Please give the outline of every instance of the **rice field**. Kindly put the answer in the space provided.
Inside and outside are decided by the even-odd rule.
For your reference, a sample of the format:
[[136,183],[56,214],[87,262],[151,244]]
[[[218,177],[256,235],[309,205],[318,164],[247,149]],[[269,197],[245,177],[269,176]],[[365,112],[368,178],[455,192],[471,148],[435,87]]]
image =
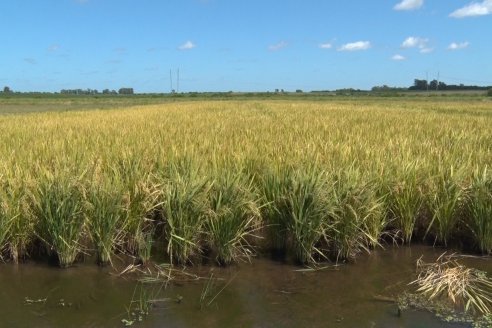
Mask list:
[[357,100],[299,101],[258,100],[177,102],[97,110],[0,115],[0,247],[3,260],[16,262],[27,258],[52,257],[62,267],[70,266],[86,254],[95,254],[99,265],[110,264],[115,254],[130,254],[144,264],[157,254],[167,257],[171,263],[189,264],[200,263],[205,259],[224,265],[271,252],[291,256],[303,264],[354,259],[358,254],[389,243],[427,242],[435,245],[459,247],[487,255],[492,251],[492,102],[478,99],[463,101],[440,99],[361,99]]

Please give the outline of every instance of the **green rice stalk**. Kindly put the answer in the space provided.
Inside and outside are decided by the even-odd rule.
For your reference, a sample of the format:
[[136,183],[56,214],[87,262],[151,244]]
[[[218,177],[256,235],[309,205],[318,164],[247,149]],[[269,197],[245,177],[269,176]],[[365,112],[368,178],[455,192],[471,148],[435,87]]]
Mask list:
[[289,226],[289,222],[291,218],[291,212],[287,201],[287,197],[291,189],[292,181],[291,174],[289,169],[278,169],[274,171],[265,172],[261,178],[261,187],[264,205],[261,209],[262,217],[266,226],[268,236],[268,240],[271,244],[272,248],[277,251],[285,251],[287,247],[288,232]]
[[410,243],[413,235],[417,219],[421,212],[424,200],[420,185],[420,183],[417,170],[410,164],[404,168],[403,174],[399,177],[398,181],[393,184],[389,192],[388,201],[389,199],[389,210],[397,228],[402,234],[403,242]]
[[332,250],[338,260],[352,259],[362,250],[369,252],[371,247],[381,246],[379,240],[386,225],[386,221],[384,213],[383,199],[378,197],[369,184],[362,181],[359,170],[351,169],[337,174],[331,195],[334,203],[328,235],[331,244]]
[[201,246],[200,242],[203,234],[203,229],[204,219],[206,212],[206,194],[209,188],[206,179],[200,177],[197,172],[189,171],[185,175],[176,170],[165,184],[161,196],[161,215],[164,220],[165,232],[167,243],[167,252],[170,257],[171,263],[187,263],[195,256],[201,253]]
[[473,178],[471,187],[467,195],[468,226],[472,233],[480,251],[486,254],[492,254],[492,177],[489,170],[486,168],[481,172],[476,172]]
[[320,247],[321,243],[325,238],[328,217],[331,206],[330,200],[326,195],[326,185],[323,180],[324,174],[314,169],[311,169],[306,172],[296,172],[292,179],[292,186],[286,196],[286,204],[289,210],[290,219],[287,224],[287,228],[293,242],[293,247],[297,260],[301,263],[316,263],[316,256],[326,257],[326,251]]
[[430,189],[430,194],[428,198],[428,206],[432,213],[432,217],[426,232],[426,236],[432,228],[436,236],[436,241],[446,245],[455,230],[459,220],[460,208],[464,195],[463,188],[458,184],[456,174],[451,166],[450,170],[439,173],[437,177],[436,176]]
[[91,238],[96,249],[97,259],[98,264],[105,265],[111,262],[111,256],[114,249],[120,247],[123,242],[122,226],[125,214],[123,206],[123,194],[121,186],[117,185],[116,181],[96,181],[88,190],[86,196],[86,204],[85,213],[87,220],[88,228]]
[[60,267],[68,267],[74,262],[77,256],[82,251],[81,241],[84,233],[85,221],[83,211],[83,201],[79,186],[78,181],[64,176],[50,176],[48,175],[39,179],[38,187],[33,196],[32,202],[34,215],[39,219],[37,234],[45,243],[51,251],[57,255]]
[[3,181],[0,191],[0,248],[3,248],[8,257],[16,264],[20,258],[25,256],[29,245],[34,234],[34,220],[30,214],[29,204],[28,189],[26,183],[17,179],[9,179],[9,181]]
[[233,174],[233,172],[222,172],[213,183],[210,191],[208,194],[208,204],[207,217],[205,225],[205,229],[210,248],[216,253],[216,261],[221,264],[228,264],[243,259],[249,259],[253,254],[253,245],[251,245],[250,240],[258,237],[254,234],[259,228],[261,214],[258,205],[259,199],[254,190],[252,185],[252,181],[244,181],[241,174]]

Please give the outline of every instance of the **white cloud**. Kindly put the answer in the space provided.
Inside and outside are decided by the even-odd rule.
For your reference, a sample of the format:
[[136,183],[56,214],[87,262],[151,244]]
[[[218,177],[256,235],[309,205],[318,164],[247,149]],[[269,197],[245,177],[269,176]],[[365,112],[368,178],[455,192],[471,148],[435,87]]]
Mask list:
[[371,43],[368,41],[356,41],[358,42],[349,43],[345,44],[338,48],[338,51],[355,51],[366,50],[370,48],[371,47]]
[[282,41],[276,44],[271,45],[267,48],[271,51],[277,51],[282,49],[286,47],[287,47],[288,43],[284,41]]
[[457,18],[461,18],[478,16],[482,16],[492,14],[492,0],[484,0],[480,2],[473,2],[466,6],[456,10],[449,15],[450,17]]
[[196,43],[195,45],[192,41],[188,41],[178,47],[179,50],[190,50],[196,47]]
[[59,50],[60,48],[61,47],[57,44],[53,44],[49,46],[48,49],[49,52],[55,52]]
[[417,48],[422,49],[427,48],[427,44],[429,41],[430,40],[426,38],[416,37],[407,37],[409,38],[405,39],[401,46],[403,48]]
[[413,10],[418,9],[423,6],[424,0],[402,0],[401,2],[395,5],[393,9],[396,10]]
[[403,56],[399,54],[397,54],[391,57],[391,59],[395,61],[402,61],[406,60],[406,57]]
[[467,41],[459,43],[453,42],[448,46],[448,50],[458,50],[467,48],[469,46],[469,42]]
[[430,53],[434,51],[434,48],[425,47],[420,49],[420,53],[425,54]]
[[330,43],[321,43],[320,45],[319,43],[319,48],[324,49],[330,49],[332,48],[332,44]]

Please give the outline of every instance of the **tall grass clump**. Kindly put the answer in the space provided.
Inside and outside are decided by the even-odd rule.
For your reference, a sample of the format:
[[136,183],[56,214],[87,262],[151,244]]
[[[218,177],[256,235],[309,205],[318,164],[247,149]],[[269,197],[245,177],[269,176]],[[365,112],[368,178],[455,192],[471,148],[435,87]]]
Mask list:
[[468,226],[481,253],[492,254],[492,176],[486,167],[482,172],[479,171],[475,172],[469,192],[467,194],[467,219]]
[[291,191],[292,187],[292,174],[290,169],[285,168],[283,169],[278,168],[274,171],[272,170],[265,172],[261,175],[260,182],[263,199],[263,205],[261,209],[262,217],[268,237],[268,243],[274,251],[286,252],[287,247],[289,224],[292,216],[287,199],[288,195]]
[[241,172],[236,173],[229,171],[215,174],[216,177],[207,196],[207,216],[205,226],[206,238],[217,262],[221,264],[228,264],[243,259],[249,259],[253,254],[253,246],[250,241],[258,236],[254,233],[260,228],[260,219],[261,215],[259,207],[259,199],[253,185],[252,180],[245,179]]
[[124,218],[124,231],[125,249],[128,253],[137,257],[140,262],[147,263],[150,259],[152,246],[154,241],[154,235],[156,227],[153,212],[157,205],[158,193],[155,185],[151,184],[148,178],[141,181],[136,181],[125,186],[123,198]]
[[463,190],[458,181],[458,175],[451,166],[451,169],[441,170],[432,181],[428,191],[427,200],[427,205],[431,213],[431,219],[425,235],[432,231],[435,236],[436,241],[446,246],[451,237],[458,225],[463,198],[464,194]]
[[28,188],[26,184],[16,179],[1,181],[0,192],[0,245],[1,253],[6,254],[8,258],[17,263],[19,259],[25,256],[34,234],[34,219],[30,216],[29,203]]
[[176,167],[171,167],[169,176],[163,186],[163,190],[160,194],[160,208],[161,216],[164,221],[164,227],[165,237],[167,241],[167,252],[172,263],[186,263],[202,252],[201,239],[204,233],[204,225],[206,213],[206,197],[209,187],[207,179],[200,176],[197,171],[190,167],[189,170],[183,171]]
[[331,217],[330,229],[328,233],[332,251],[336,257],[337,261],[354,258],[360,251],[365,250],[369,252],[370,248],[381,245],[379,241],[387,223],[384,208],[384,200],[378,196],[377,192],[370,182],[363,180],[358,170],[350,169],[346,171],[336,174],[331,194],[334,204]]
[[286,205],[289,211],[288,214],[287,229],[292,240],[292,246],[297,260],[301,263],[312,263],[316,262],[316,258],[326,258],[327,250],[322,247],[327,245],[326,239],[326,235],[329,213],[333,206],[332,201],[328,196],[328,189],[331,187],[325,183],[325,177],[324,173],[312,168],[305,171],[298,171],[293,174],[290,189],[285,196]]
[[81,252],[82,248],[81,242],[84,234],[84,230],[85,222],[83,208],[83,198],[79,187],[80,185],[78,179],[61,175],[54,176],[48,174],[39,179],[37,188],[34,192],[32,202],[34,215],[38,218],[37,233],[38,237],[46,244],[50,253],[56,254],[60,267],[69,267],[76,259],[77,255]]
[[85,213],[87,220],[88,230],[95,248],[97,257],[97,261],[99,265],[105,265],[111,262],[111,257],[114,249],[121,248],[123,241],[123,236],[125,212],[123,205],[123,195],[122,186],[116,181],[112,180],[96,181],[90,186],[86,192],[86,202]]
[[[5,193],[3,185],[0,191],[0,257],[2,257],[3,250],[6,246],[8,238],[10,231],[11,222],[20,214],[16,210],[16,204],[12,204],[12,199],[9,197],[10,193]],[[12,210],[12,206],[14,206],[13,212]]]
[[109,171],[118,183],[122,185],[124,217],[122,225],[124,228],[122,229],[124,241],[123,251],[131,255],[136,257],[138,261],[145,263],[150,260],[152,246],[154,242],[154,235],[156,227],[154,217],[154,212],[156,208],[158,199],[158,184],[153,180],[151,175],[152,169],[144,160],[143,154],[136,154],[130,151],[122,153],[122,158],[110,167]]
[[400,231],[404,243],[410,243],[413,235],[417,220],[422,210],[424,199],[422,189],[422,183],[418,176],[418,171],[411,165],[405,167],[402,173],[398,178],[390,187],[388,195],[389,210],[394,226]]

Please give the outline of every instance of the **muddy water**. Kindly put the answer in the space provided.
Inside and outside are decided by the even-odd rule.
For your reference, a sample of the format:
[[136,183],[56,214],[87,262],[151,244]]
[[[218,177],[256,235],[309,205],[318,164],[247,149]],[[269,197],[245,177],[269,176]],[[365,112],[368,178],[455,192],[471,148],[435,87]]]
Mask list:
[[[391,248],[360,256],[356,263],[316,272],[299,272],[299,267],[283,264],[265,259],[255,259],[252,264],[242,264],[227,268],[199,268],[199,274],[210,278],[185,284],[170,284],[157,298],[162,299],[141,322],[136,322],[133,327],[462,327],[467,326],[444,324],[426,312],[408,310],[398,317],[395,304],[375,300],[374,295],[394,296],[406,288],[415,269],[415,262],[422,254],[425,260],[431,261],[443,252],[424,246]],[[63,270],[37,264],[24,264],[17,266],[6,264],[0,265],[0,327],[122,327],[121,319],[127,318],[126,308],[134,297],[135,283],[112,275],[112,269],[99,269],[90,262],[74,268]],[[492,261],[480,259],[467,259],[466,264],[492,272]],[[40,299],[46,301],[35,303]]]

